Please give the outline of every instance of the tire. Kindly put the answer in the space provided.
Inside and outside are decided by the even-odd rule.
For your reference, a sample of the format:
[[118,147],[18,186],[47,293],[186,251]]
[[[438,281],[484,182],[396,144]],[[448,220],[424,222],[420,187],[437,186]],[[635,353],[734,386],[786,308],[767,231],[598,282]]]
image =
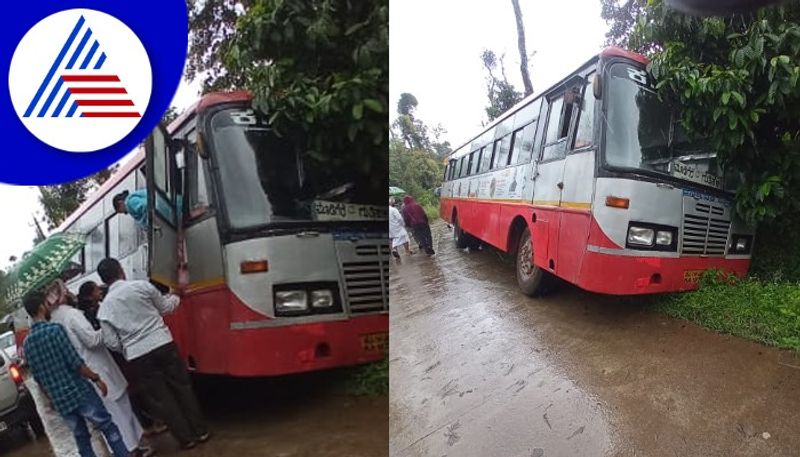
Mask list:
[[525,295],[532,296],[537,296],[543,293],[545,285],[545,278],[547,273],[533,263],[533,250],[530,232],[527,227],[520,236],[516,251],[516,258],[515,265],[517,282],[520,289]]
[[457,217],[453,217],[453,237],[455,245],[458,249],[464,249],[468,247],[468,235],[460,228]]

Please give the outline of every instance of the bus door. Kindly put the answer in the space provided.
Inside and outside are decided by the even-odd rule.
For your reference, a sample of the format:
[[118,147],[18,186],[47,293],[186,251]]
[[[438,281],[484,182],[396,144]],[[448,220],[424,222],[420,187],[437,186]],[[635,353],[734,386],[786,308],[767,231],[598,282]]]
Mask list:
[[536,217],[533,236],[534,263],[555,273],[557,267],[559,230],[561,221],[560,207],[562,202],[564,172],[568,135],[572,117],[572,103],[565,103],[565,91],[550,96],[547,101],[547,116],[544,125],[544,139],[538,163],[536,163],[533,199]]
[[148,275],[151,280],[163,286],[177,288],[178,255],[177,242],[177,221],[174,201],[176,192],[175,185],[175,161],[170,149],[169,135],[163,126],[159,125],[147,139],[145,144],[146,160],[146,174],[149,220],[148,247]]

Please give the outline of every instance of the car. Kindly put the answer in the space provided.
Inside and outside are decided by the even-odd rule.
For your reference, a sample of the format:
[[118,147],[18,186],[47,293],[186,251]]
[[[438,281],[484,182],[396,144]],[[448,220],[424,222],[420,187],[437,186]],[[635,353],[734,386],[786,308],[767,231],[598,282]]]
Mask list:
[[17,429],[24,429],[31,438],[44,435],[44,428],[38,415],[34,401],[24,384],[24,379],[22,369],[8,357],[4,351],[0,351],[0,436]]
[[18,356],[18,352],[17,348],[15,335],[13,331],[9,331],[0,335],[0,348],[5,352],[9,359],[13,361],[17,360]]

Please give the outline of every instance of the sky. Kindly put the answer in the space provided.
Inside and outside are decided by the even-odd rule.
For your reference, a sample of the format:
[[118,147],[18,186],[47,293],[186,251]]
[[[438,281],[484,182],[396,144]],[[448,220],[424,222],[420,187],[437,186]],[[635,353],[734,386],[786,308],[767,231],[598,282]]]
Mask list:
[[[456,0],[403,0],[392,3],[390,13],[390,105],[395,119],[397,101],[402,92],[412,93],[419,102],[415,116],[430,126],[440,123],[448,132],[445,137],[455,149],[480,132],[481,122],[487,120],[484,109],[487,104],[486,73],[480,58],[483,49],[491,49],[498,55],[504,54],[505,70],[510,82],[522,93],[523,87],[520,72],[516,25],[511,0],[460,1]],[[600,0],[519,0],[525,28],[527,49],[532,82],[535,94],[561,79],[601,50],[607,26],[600,16]]]
[[[0,269],[5,269],[14,263],[9,261],[10,256],[20,257],[23,253],[31,248],[35,233],[33,222],[33,214],[42,215],[41,207],[38,201],[39,192],[36,187],[15,186],[0,184],[0,213],[3,219],[2,229],[0,229]],[[199,96],[202,78],[199,78],[192,82],[182,81],[172,102],[172,106],[177,107],[179,112],[191,105]],[[41,227],[46,230],[46,223]],[[120,161],[126,161],[127,156]]]

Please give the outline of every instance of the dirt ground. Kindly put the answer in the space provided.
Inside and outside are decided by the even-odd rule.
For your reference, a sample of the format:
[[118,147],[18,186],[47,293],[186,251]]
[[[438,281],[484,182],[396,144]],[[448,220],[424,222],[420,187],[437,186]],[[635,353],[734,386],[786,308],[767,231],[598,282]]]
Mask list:
[[697,326],[652,312],[639,299],[627,300],[587,293],[565,284],[542,299],[527,298],[517,291],[513,267],[491,249],[469,252],[454,249],[451,232],[441,222],[433,228],[438,252],[432,259],[418,253],[393,267],[391,276],[390,453],[393,457],[420,456],[602,456],[800,456],[800,355],[709,332]]
[[[345,456],[363,457],[386,456],[388,452],[388,397],[354,397],[346,393],[344,386],[346,379],[345,373],[334,371],[322,373],[271,379],[233,379],[206,377],[195,378],[198,396],[212,426],[213,440],[190,451],[179,451],[177,444],[168,434],[157,437],[154,444],[159,456],[212,457],[322,457]],[[51,457],[49,446],[44,438],[30,444],[23,433],[0,438],[0,455],[10,457]]]

